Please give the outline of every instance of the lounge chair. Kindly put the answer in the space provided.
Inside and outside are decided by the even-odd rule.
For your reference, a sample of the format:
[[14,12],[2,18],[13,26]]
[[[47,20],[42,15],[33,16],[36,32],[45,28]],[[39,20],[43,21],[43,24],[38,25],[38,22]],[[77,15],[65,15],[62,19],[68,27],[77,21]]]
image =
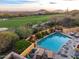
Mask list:
[[70,32],[69,35],[73,36],[77,33],[74,32]]
[[36,59],[36,56],[39,51],[39,49],[37,49],[34,54],[33,58],[31,59]]
[[61,54],[61,56],[67,58],[68,56],[64,54]]
[[36,55],[36,59],[42,59],[42,57],[44,53],[44,49],[40,48],[39,49],[39,50]]
[[64,49],[63,48],[60,55],[63,57],[67,58],[68,56],[67,55],[68,51]]
[[33,57],[34,56],[36,51],[38,50],[36,49],[32,49],[32,50],[29,54],[29,55],[32,59]]
[[75,37],[78,38],[79,38],[79,33],[75,34]]
[[54,55],[52,52],[47,50],[46,52],[47,54],[48,59],[53,59]]

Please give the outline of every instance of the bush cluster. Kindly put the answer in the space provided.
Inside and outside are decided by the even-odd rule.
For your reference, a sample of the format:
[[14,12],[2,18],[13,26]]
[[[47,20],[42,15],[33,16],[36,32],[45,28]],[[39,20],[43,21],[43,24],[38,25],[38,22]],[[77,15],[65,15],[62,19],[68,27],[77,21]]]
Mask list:
[[21,39],[25,39],[32,34],[32,29],[24,27],[20,27],[15,30],[16,35],[17,33],[20,38]]
[[18,40],[19,40],[19,38],[17,34],[12,32],[7,31],[5,32],[0,32],[0,53],[4,52],[9,49],[13,47],[14,43]]
[[54,26],[59,25],[57,26],[69,27],[75,27],[79,26],[79,17],[75,16],[73,17],[69,15],[67,16],[62,16],[64,17],[57,16],[53,18],[50,20],[52,24],[53,22]]

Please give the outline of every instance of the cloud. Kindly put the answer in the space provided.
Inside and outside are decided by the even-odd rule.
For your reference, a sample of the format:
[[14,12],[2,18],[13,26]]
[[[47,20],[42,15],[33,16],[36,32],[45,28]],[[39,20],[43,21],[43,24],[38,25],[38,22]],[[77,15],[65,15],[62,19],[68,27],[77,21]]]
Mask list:
[[[79,9],[79,0],[0,0],[0,10],[33,10],[42,9],[40,8],[44,9],[42,8],[50,10],[57,9],[63,9],[64,10],[68,8],[71,10],[74,9]],[[1,4],[1,2],[6,2],[3,4]]]
[[56,2],[49,2],[49,4],[56,4]]
[[63,0],[66,1],[78,1],[76,0]]

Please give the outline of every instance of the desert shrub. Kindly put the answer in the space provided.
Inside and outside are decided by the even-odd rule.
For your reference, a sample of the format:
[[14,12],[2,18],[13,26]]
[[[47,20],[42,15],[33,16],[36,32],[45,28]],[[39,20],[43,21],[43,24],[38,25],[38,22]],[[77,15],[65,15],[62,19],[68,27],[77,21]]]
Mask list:
[[45,31],[45,35],[51,34],[49,32],[49,31]]
[[62,22],[63,26],[68,27],[76,26],[75,25],[75,19],[74,19],[70,17],[64,17],[63,21]]
[[21,53],[22,52],[32,44],[28,41],[22,40],[19,41],[15,43],[15,48],[16,52]]
[[33,28],[33,34],[37,34],[35,33],[39,32],[38,28]]
[[76,25],[74,26],[79,26],[79,19],[76,19],[74,24]]
[[46,36],[48,34],[47,31],[43,31],[45,32],[42,32],[42,36]]
[[74,27],[79,26],[79,20],[78,13],[77,15],[72,17],[71,15],[63,16],[64,17],[59,16],[55,16],[55,17],[51,19],[51,21],[54,25],[55,26],[59,26],[70,27]]
[[38,33],[36,32],[42,31],[44,27],[42,27],[39,23],[37,26],[33,28],[33,34]]
[[34,43],[37,39],[36,35],[31,35],[28,40],[29,40],[29,41]]
[[72,16],[70,17],[64,17],[62,21],[61,20],[61,24],[65,27],[75,27],[79,26],[79,17],[78,16],[76,17],[77,16],[73,17]]
[[29,39],[28,41],[32,42],[33,43],[37,40],[35,39]]
[[42,32],[36,34],[37,38],[38,39],[43,38],[44,34],[43,36]]
[[14,31],[19,35],[20,39],[24,39],[31,35],[32,33],[32,29],[27,28],[23,27],[19,27],[21,28],[18,28]]
[[0,53],[3,52],[4,52],[9,49],[13,47],[14,43],[19,39],[18,35],[13,32],[5,31],[7,32],[0,32]]
[[50,33],[54,32],[54,30],[55,29],[51,28],[49,30]]
[[48,21],[44,24],[44,27],[53,27],[55,24],[56,23],[51,20],[50,20]]

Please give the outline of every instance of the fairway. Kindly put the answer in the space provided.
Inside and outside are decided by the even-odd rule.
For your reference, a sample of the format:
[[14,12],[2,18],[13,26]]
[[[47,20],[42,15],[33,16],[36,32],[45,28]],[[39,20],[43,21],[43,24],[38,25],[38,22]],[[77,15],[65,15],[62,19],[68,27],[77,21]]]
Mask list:
[[[9,19],[4,21],[0,21],[0,27],[2,27],[13,28],[18,27],[29,23],[33,24],[37,24],[48,21],[52,15],[41,15],[37,16],[33,15],[33,16],[20,17],[14,18],[9,18]],[[55,16],[54,14],[53,16]]]

